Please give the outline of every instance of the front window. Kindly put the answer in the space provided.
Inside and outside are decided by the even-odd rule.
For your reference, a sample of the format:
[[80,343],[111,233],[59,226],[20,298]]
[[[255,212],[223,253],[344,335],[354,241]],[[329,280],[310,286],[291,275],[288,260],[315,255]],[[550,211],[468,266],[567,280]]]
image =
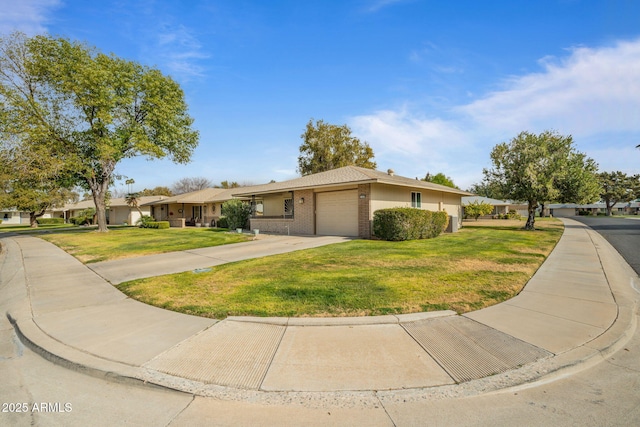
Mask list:
[[192,206],[192,216],[193,220],[198,220],[202,219],[202,206]]
[[293,216],[293,212],[294,206],[292,197],[287,199],[284,199],[284,212],[285,216]]
[[411,195],[411,207],[416,208],[421,208],[421,193],[419,192],[412,192]]

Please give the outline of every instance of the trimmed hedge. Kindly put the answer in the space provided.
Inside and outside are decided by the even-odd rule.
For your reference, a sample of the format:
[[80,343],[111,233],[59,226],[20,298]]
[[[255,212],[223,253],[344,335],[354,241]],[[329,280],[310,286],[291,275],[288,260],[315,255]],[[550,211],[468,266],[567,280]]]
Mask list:
[[152,222],[147,222],[143,225],[141,225],[142,228],[159,229],[169,229],[170,227],[170,222],[168,221],[150,221]]
[[41,225],[61,224],[64,224],[64,219],[62,218],[39,218],[38,220],[37,218],[37,223]]
[[373,229],[374,235],[382,240],[395,241],[425,239],[436,237],[442,233],[448,225],[449,217],[446,212],[435,212],[413,208],[392,208],[378,210],[374,212]]

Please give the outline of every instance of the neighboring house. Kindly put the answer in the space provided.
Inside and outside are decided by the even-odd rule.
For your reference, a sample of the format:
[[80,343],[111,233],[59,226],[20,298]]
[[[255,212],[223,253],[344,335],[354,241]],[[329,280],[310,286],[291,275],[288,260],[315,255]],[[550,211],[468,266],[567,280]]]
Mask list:
[[349,166],[306,176],[288,181],[236,189],[235,196],[249,199],[254,211],[249,224],[252,230],[287,234],[316,235],[336,235],[368,238],[372,237],[372,222],[374,213],[377,209],[399,207],[413,207],[426,210],[447,212],[452,217],[451,230],[455,231],[461,226],[462,218],[461,197],[471,194],[457,189],[415,179],[396,176],[391,170],[387,173],[354,166]]
[[56,210],[56,216],[59,216],[60,211],[66,223],[69,219],[73,217],[77,217],[81,211],[90,208],[95,208],[95,204],[94,204],[93,200],[83,200],[85,201],[80,201],[76,203],[70,203],[65,205],[64,208],[60,208]]
[[29,214],[25,212],[20,212],[13,208],[11,209],[4,209],[0,210],[0,219],[2,220],[2,224],[11,224],[16,225],[25,223],[29,225],[30,219]]
[[[22,212],[18,211],[14,208],[10,209],[4,209],[0,210],[0,216],[1,224],[8,225],[30,224],[30,216],[29,212]],[[52,212],[47,211],[44,215],[38,218],[52,218]]]
[[[107,223],[113,225],[120,225],[124,224],[135,225],[142,215],[147,216],[151,216],[151,207],[146,205],[148,205],[162,199],[164,196],[142,196],[138,198],[138,208],[128,205],[125,198],[116,198],[108,200],[107,205]],[[94,207],[93,202],[91,207]]]
[[[595,203],[593,204],[550,204],[549,206],[550,214],[555,217],[568,217],[582,215],[594,215],[606,213],[606,203]],[[640,215],[640,202],[636,201],[624,202],[615,204],[612,209],[612,214],[627,215]]]
[[[107,223],[111,225],[121,225],[125,224],[134,225],[140,217],[140,211],[145,215],[151,216],[151,207],[146,205],[157,201],[166,196],[144,196],[138,198],[138,204],[139,210],[134,207],[128,205],[125,198],[115,198],[107,200]],[[73,217],[77,217],[83,211],[90,208],[95,209],[95,203],[91,200],[86,200],[71,204],[67,204],[64,208],[54,210],[55,217],[63,217],[67,221]]]
[[234,198],[232,194],[240,190],[239,188],[230,189],[216,188],[207,188],[205,189],[169,197],[165,196],[158,200],[145,204],[146,207],[151,209],[150,215],[154,217],[157,221],[169,221],[173,227],[178,226],[201,224],[203,226],[215,226],[222,215],[222,204],[230,199]]
[[516,202],[499,200],[481,196],[466,196],[462,198],[463,212],[464,210],[464,206],[471,203],[486,203],[492,205],[494,209],[493,209],[492,213],[482,218],[490,218],[496,215],[501,215],[508,214],[510,210],[515,210],[520,216],[528,216],[528,208],[527,204]]

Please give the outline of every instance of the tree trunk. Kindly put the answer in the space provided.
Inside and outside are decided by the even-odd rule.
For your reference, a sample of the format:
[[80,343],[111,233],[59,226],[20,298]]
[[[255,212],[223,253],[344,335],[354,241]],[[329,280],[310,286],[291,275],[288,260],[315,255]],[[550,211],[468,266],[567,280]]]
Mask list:
[[605,201],[606,205],[606,216],[611,216],[612,214],[612,209],[616,202],[613,202],[609,200],[607,200]]
[[106,213],[106,204],[105,200],[108,187],[108,181],[98,183],[96,182],[92,183],[91,187],[94,203],[96,207],[96,212],[98,229],[96,230],[99,232],[108,232]]
[[605,203],[607,207],[607,216],[611,216],[611,212],[618,201],[616,200],[605,200]]
[[30,227],[33,228],[38,228],[38,225],[37,218],[43,216],[46,210],[46,206],[39,211],[40,212],[33,211],[29,212],[30,218]]
[[529,201],[528,206],[528,216],[527,221],[524,228],[526,230],[535,230],[535,211],[537,207],[537,202]]
[[34,212],[30,212],[30,227],[33,228],[37,228],[38,226],[36,213]]
[[101,165],[101,173],[85,179],[91,191],[96,208],[96,212],[98,227],[98,232],[108,232],[106,213],[106,197],[112,174],[115,167],[115,161],[106,160]]

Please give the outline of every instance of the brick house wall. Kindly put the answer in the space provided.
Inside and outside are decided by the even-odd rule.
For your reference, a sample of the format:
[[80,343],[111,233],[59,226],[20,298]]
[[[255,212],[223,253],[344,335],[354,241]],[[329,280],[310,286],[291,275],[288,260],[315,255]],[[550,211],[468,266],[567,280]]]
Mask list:
[[371,204],[371,184],[358,184],[358,234],[360,238],[370,239],[372,235],[371,227],[372,229]]
[[[313,190],[300,190],[293,192],[294,214],[294,218],[262,218],[258,217],[250,219],[250,224],[251,230],[259,229],[261,232],[282,234],[315,235],[315,199]],[[301,199],[305,199],[303,203],[299,203]]]

